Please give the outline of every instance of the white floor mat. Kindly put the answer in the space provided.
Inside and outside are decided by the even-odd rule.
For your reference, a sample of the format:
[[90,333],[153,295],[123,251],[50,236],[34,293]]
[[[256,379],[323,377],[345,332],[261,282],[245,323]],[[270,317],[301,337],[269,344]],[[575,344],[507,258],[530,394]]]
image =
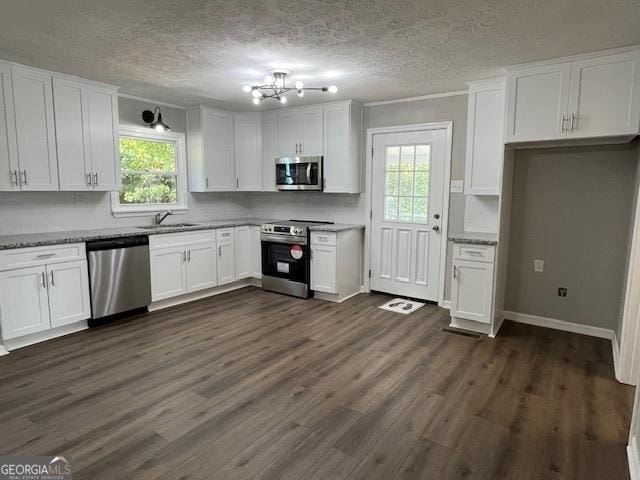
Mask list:
[[395,298],[378,307],[378,308],[389,311],[397,313],[405,314],[409,314],[415,311],[425,305],[425,303],[418,302],[411,300],[400,298]]

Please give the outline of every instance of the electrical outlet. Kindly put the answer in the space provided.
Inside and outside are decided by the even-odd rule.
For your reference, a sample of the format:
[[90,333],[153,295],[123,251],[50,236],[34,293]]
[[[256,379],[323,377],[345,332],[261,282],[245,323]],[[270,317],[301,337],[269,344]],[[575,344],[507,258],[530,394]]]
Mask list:
[[450,186],[450,192],[453,193],[462,193],[464,190],[464,181],[462,180],[452,180]]
[[535,261],[534,259],[534,271],[537,272],[543,272],[544,270],[544,260],[540,259],[536,259]]
[[567,288],[561,287],[559,287],[558,290],[558,296],[561,297],[567,297],[568,292]]

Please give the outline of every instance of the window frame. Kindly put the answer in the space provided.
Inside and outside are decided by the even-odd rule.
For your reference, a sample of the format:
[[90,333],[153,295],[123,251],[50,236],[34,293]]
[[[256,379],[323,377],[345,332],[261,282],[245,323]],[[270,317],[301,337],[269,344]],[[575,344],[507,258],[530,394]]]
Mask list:
[[[118,144],[121,137],[137,138],[143,140],[173,142],[176,146],[176,172],[177,202],[170,204],[140,204],[132,205],[120,203],[120,191],[111,192],[112,215],[116,217],[129,216],[145,216],[169,210],[175,213],[185,213],[189,210],[188,201],[188,187],[185,133],[171,131],[159,132],[149,128],[121,125],[119,129]],[[122,171],[120,171],[121,179],[122,181]]]

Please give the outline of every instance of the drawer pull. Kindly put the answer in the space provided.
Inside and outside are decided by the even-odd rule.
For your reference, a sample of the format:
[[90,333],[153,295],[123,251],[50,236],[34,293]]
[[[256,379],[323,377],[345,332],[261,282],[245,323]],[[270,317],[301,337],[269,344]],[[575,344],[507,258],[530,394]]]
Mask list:
[[53,257],[57,255],[56,253],[49,253],[45,254],[39,254],[35,257],[38,258],[49,258]]
[[480,256],[484,254],[483,252],[475,251],[466,251],[467,254],[475,256]]

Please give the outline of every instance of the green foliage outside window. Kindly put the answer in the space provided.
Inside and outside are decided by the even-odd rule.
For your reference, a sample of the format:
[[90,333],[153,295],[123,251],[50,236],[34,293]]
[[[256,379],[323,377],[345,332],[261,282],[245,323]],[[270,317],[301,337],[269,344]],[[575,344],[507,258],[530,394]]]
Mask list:
[[120,147],[122,178],[122,189],[120,193],[120,204],[169,204],[177,202],[176,144],[172,142],[158,141],[138,138],[120,137]]

